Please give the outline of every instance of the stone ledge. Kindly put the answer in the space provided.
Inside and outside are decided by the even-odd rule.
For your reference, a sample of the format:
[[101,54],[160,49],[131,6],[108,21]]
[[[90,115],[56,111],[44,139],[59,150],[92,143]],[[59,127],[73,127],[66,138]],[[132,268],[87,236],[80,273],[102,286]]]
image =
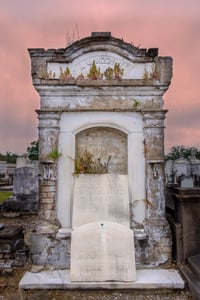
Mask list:
[[59,229],[56,235],[56,238],[61,239],[71,238],[72,228],[67,228],[63,227]]
[[135,79],[110,79],[112,80],[100,79],[95,80],[89,79],[85,79],[79,80],[75,79],[65,80],[61,80],[58,78],[46,78],[48,79],[42,78],[34,78],[33,80],[33,84],[35,87],[40,86],[62,86],[60,87],[67,86],[74,86],[85,87],[106,86],[111,86],[115,87],[122,86],[162,86],[167,87],[169,84],[169,82],[162,82],[158,80],[154,79],[145,79],[141,78]]
[[141,270],[137,270],[136,275],[138,279],[134,282],[70,282],[69,277],[69,270],[64,270],[44,271],[37,273],[26,272],[19,284],[20,289],[184,289],[185,284],[183,280],[177,271],[173,269],[143,269]]

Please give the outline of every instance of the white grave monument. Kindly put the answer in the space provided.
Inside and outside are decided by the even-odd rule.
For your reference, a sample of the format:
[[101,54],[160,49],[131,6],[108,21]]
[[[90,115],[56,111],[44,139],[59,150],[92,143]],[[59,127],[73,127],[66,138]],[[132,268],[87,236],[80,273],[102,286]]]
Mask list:
[[73,214],[72,224],[73,228],[71,242],[71,257],[70,280],[74,281],[136,281],[135,259],[133,233],[130,227],[129,204],[128,181],[127,175],[110,174],[92,175],[87,174],[75,177],[74,189]]
[[[50,233],[55,222],[55,236],[62,236],[62,241],[55,239],[55,253],[64,242],[67,246],[71,241],[72,230],[72,250],[76,234],[75,231],[82,232],[80,227],[95,222],[109,222],[125,227],[127,231],[131,229],[135,234],[142,231],[147,242],[135,247],[137,266],[158,266],[171,263],[171,232],[165,216],[164,147],[164,122],[166,111],[164,107],[163,96],[169,87],[172,76],[172,59],[168,57],[159,57],[157,48],[143,49],[132,45],[112,36],[109,32],[94,32],[91,36],[81,39],[62,49],[29,49],[33,84],[41,99],[39,111],[37,110],[39,122],[39,160],[41,174],[39,184],[40,193],[39,212],[40,219],[48,223]],[[100,159],[104,164],[111,155],[108,173],[118,175],[127,175],[127,180],[121,179],[114,183],[112,189],[107,186],[100,189],[97,183],[95,188],[90,184],[86,187],[73,174],[74,170],[74,164],[73,160],[82,155],[87,149],[95,160]],[[39,239],[35,249],[43,250]],[[55,159],[50,159],[51,154],[60,154]],[[64,261],[63,265],[68,266],[68,255]],[[107,225],[105,235],[112,229]],[[131,258],[124,256],[124,262]],[[50,259],[46,256],[46,265]],[[59,264],[55,259],[55,268]],[[120,279],[126,278],[125,273]],[[37,252],[32,254],[37,258]],[[72,262],[74,253],[72,252]]]

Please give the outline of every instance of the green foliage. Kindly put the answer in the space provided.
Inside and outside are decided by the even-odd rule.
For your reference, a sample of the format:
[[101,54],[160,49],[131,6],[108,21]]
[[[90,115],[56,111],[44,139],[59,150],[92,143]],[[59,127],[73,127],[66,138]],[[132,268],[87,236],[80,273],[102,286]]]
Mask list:
[[75,175],[84,174],[103,174],[108,173],[108,167],[111,157],[110,155],[106,163],[102,163],[100,157],[99,159],[95,161],[93,158],[93,156],[89,151],[85,150],[85,151],[81,157],[77,157],[76,159],[73,159],[70,157],[74,162],[74,173]]
[[109,67],[106,69],[104,73],[101,73],[100,68],[97,68],[95,61],[94,60],[89,70],[89,74],[88,72],[87,77],[94,80],[101,79],[105,76],[105,79],[109,80],[114,79],[121,79],[122,76],[124,72],[124,70],[125,69],[121,68],[120,63],[115,63],[114,67],[113,68]]
[[194,147],[186,147],[182,145],[180,146],[174,146],[172,147],[167,155],[165,155],[165,160],[175,160],[181,157],[188,158],[194,154],[195,152],[196,158],[200,159],[200,150]]
[[114,79],[121,79],[124,72],[124,69],[120,67],[120,63],[115,63],[114,67],[113,68],[109,67],[105,70],[104,75],[107,80]]
[[73,79],[72,74],[71,76],[71,72],[69,68],[70,67],[65,67],[67,68],[63,71],[62,67],[60,67],[60,74],[59,79],[64,80],[68,80]]
[[59,149],[55,149],[53,150],[48,154],[48,158],[51,159],[55,160],[54,161],[58,159],[62,154],[57,150]]
[[0,203],[8,199],[12,194],[12,192],[8,191],[0,191]]
[[89,70],[89,74],[88,72],[87,77],[93,80],[102,79],[103,75],[100,71],[100,68],[97,68],[95,61],[94,60]]
[[105,70],[104,75],[107,80],[109,80],[113,79],[113,75],[114,71],[111,67],[109,67]]
[[1,154],[0,152],[0,161],[6,161],[8,163],[16,163],[17,156],[18,155],[10,152],[6,152],[6,154]]
[[38,160],[39,145],[38,141],[33,141],[32,143],[31,141],[31,146],[27,148],[28,159],[29,158],[31,160]]
[[140,105],[140,103],[137,99],[133,99],[133,107],[136,108]]
[[88,151],[86,150],[83,156],[76,159],[75,160],[75,166],[74,164],[75,170],[75,174],[94,174],[94,166],[95,164],[92,158],[92,154]]

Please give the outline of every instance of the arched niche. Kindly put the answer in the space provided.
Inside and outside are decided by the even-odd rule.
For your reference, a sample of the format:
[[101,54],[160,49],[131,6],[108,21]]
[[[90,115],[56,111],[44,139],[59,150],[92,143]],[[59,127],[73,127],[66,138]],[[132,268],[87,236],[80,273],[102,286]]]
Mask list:
[[111,127],[103,127],[94,127],[83,130],[76,134],[75,144],[76,158],[79,159],[86,155],[86,151],[92,156],[92,160],[98,168],[98,164],[104,165],[108,164],[107,173],[112,174],[128,174],[127,158],[128,154],[127,147],[127,134],[121,131]]
[[[58,159],[57,184],[57,195],[56,212],[57,218],[63,227],[71,227],[71,218],[73,199],[74,175],[74,158],[76,158],[77,145],[81,144],[80,139],[91,145],[88,150],[93,151],[94,145],[91,146],[92,138],[98,134],[97,140],[99,144],[109,144],[104,148],[105,160],[111,155],[111,162],[115,164],[114,159],[118,162],[116,168],[110,169],[109,173],[114,172],[117,174],[128,174],[130,204],[135,202],[134,211],[135,217],[140,223],[144,218],[145,179],[145,167],[143,125],[142,116],[140,113],[130,112],[63,112],[61,116],[59,136],[59,152],[63,154]],[[114,145],[120,143],[117,147],[109,147],[111,140]],[[138,203],[141,203],[142,209],[138,208]],[[121,168],[119,161],[123,162]],[[98,146],[96,153],[99,154]],[[120,152],[117,156],[115,153]],[[125,158],[122,160],[123,154]],[[85,149],[85,145],[82,149]],[[112,149],[110,154],[110,148]]]

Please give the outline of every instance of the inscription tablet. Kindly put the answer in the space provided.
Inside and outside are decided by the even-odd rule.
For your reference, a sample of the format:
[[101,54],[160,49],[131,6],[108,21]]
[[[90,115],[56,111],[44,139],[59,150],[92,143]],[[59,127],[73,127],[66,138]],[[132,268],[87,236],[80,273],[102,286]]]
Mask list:
[[84,282],[91,281],[136,281],[135,258],[133,236],[133,232],[125,226],[112,222],[96,222],[88,224],[79,227],[72,232],[71,258],[70,281],[80,281]]
[[127,175],[108,174],[94,175],[84,175],[82,174],[74,178],[74,187],[73,208],[72,227],[75,228],[81,225],[97,221],[111,221],[119,223],[130,227],[129,208],[128,180]]

